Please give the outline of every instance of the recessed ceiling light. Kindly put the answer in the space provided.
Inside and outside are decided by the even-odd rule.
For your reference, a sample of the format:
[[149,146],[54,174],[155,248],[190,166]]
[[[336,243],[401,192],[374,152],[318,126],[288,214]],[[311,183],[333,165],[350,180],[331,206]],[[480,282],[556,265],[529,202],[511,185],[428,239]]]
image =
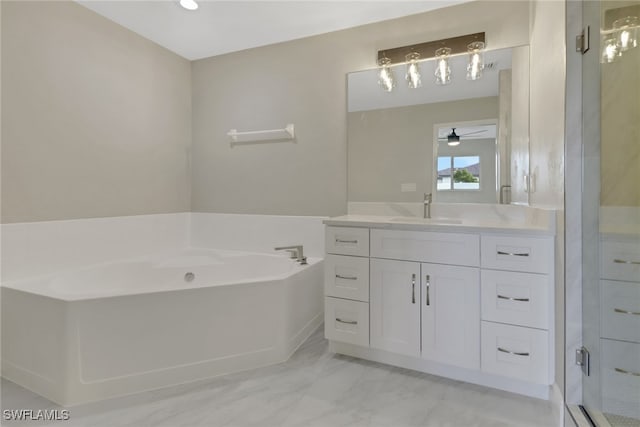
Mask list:
[[195,0],[180,0],[180,5],[184,8],[191,11],[196,10],[198,9],[198,5]]

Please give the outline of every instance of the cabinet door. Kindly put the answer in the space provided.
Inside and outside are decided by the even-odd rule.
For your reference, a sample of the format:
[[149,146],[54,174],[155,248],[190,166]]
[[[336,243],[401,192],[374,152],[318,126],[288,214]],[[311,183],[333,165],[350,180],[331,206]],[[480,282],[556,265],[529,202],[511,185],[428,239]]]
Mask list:
[[471,369],[480,369],[480,295],[479,270],[475,268],[422,263],[421,267],[422,293],[422,358],[439,362]]
[[370,347],[417,357],[420,355],[420,264],[413,262],[377,259],[372,258],[370,262]]

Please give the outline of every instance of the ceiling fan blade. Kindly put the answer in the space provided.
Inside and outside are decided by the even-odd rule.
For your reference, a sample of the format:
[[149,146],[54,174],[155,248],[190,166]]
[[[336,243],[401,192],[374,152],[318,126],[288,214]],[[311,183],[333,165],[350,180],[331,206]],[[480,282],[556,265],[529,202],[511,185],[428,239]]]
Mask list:
[[473,135],[486,132],[489,131],[486,129],[482,129],[484,130],[479,130],[462,134],[458,135],[461,136],[466,136]]

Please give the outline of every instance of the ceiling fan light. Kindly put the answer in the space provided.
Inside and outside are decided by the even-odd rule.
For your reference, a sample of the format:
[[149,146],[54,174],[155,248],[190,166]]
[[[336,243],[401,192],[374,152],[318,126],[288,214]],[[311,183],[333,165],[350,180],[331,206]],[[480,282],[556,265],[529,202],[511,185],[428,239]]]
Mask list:
[[460,139],[458,135],[457,137],[449,139],[448,137],[447,145],[450,146],[458,146],[460,143]]
[[460,143],[460,136],[456,134],[455,129],[457,128],[452,128],[452,132],[451,133],[447,135],[447,145],[450,146],[458,146]]

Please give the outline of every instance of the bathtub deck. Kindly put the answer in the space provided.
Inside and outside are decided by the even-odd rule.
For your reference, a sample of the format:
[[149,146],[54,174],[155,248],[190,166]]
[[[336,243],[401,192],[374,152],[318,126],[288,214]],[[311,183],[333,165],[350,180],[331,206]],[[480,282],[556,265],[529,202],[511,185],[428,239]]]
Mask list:
[[[71,427],[164,426],[169,427],[194,426],[316,426],[320,427],[343,426],[503,426],[539,427],[559,425],[552,415],[552,403],[398,368],[329,353],[327,342],[320,327],[286,363],[199,382],[71,408],[69,421],[55,422],[49,425]],[[7,381],[2,380],[2,409],[40,409],[57,408],[54,404]],[[17,423],[3,421],[2,425],[21,425]],[[30,421],[24,425],[48,425]]]

